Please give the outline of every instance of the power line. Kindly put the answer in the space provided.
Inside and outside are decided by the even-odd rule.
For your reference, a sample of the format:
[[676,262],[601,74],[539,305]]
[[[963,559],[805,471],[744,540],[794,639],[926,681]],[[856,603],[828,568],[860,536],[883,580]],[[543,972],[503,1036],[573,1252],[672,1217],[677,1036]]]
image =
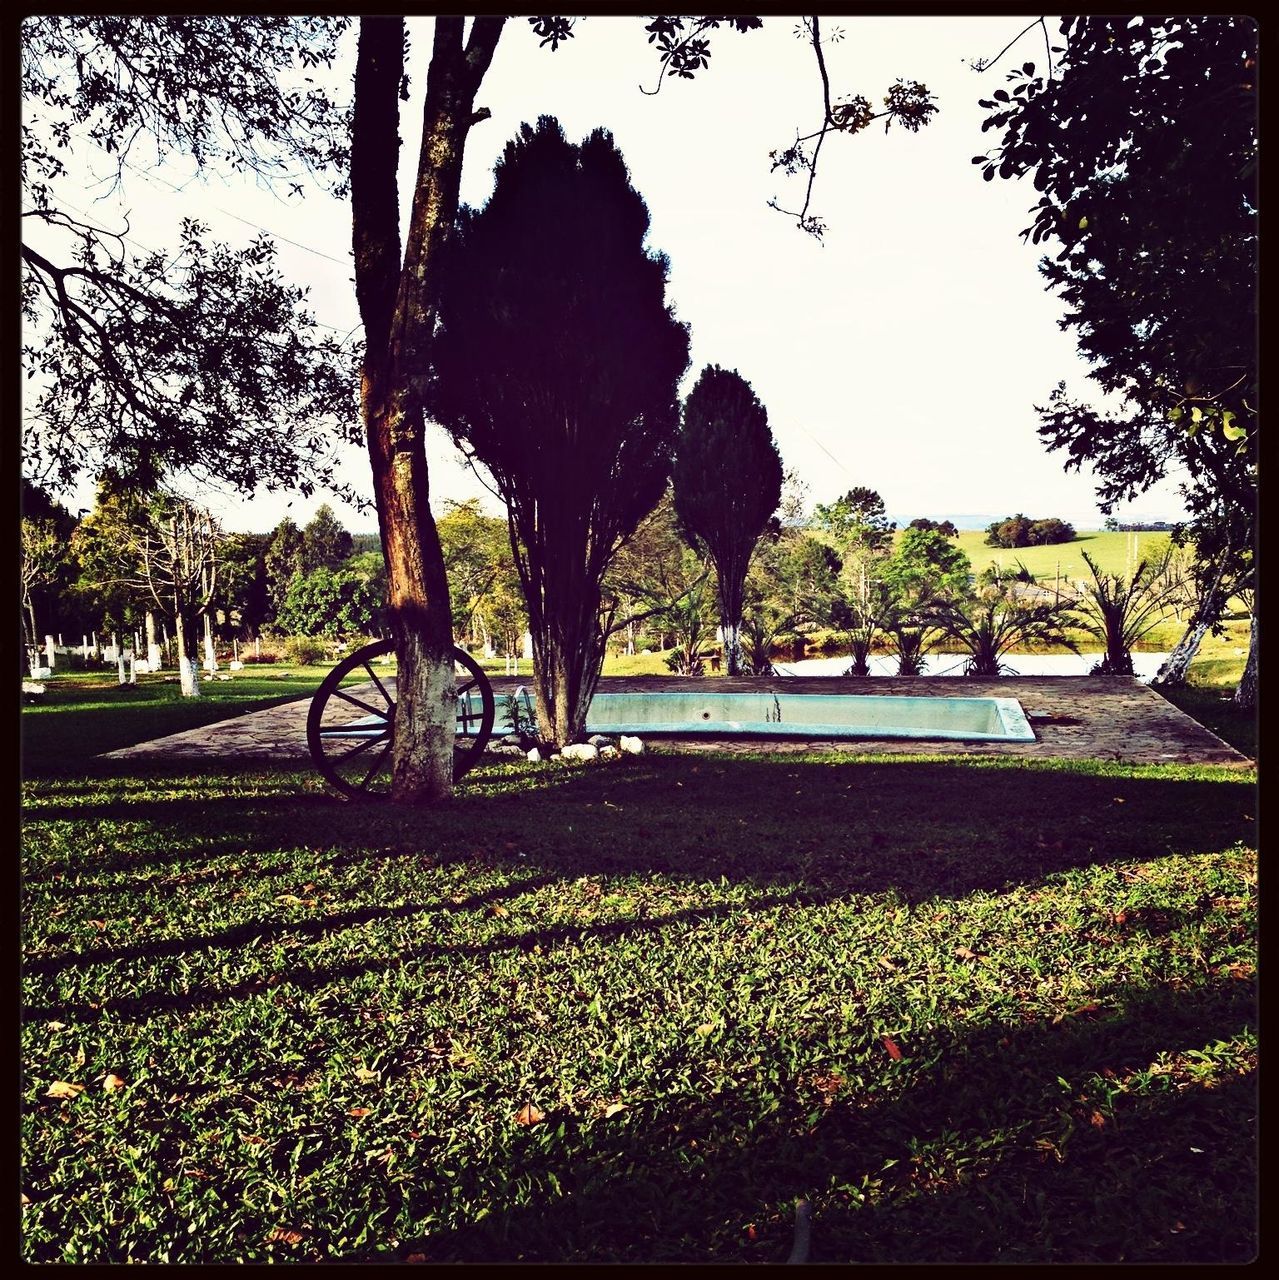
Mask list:
[[[91,228],[98,231],[102,234],[125,241],[148,253],[158,254],[162,252],[143,243],[130,234],[109,231],[105,228],[95,227]],[[73,202],[60,196],[57,202],[70,208],[84,217],[90,219],[94,219],[95,215],[85,210]],[[325,328],[336,333],[343,333],[342,327],[329,324],[315,319],[314,324],[319,327]],[[357,321],[355,325],[347,329],[342,340],[344,343],[359,327],[361,322]],[[38,214],[40,210],[24,209],[23,213]],[[267,229],[258,227],[268,235],[274,234]],[[228,216],[234,217],[237,215],[229,214]],[[312,250],[310,251],[318,253],[320,251]],[[252,226],[257,224],[247,223]],[[307,246],[297,246],[305,248]],[[226,211],[218,210],[225,213]]]
[[[303,243],[296,241],[219,206],[211,206],[214,210],[283,242],[342,266],[349,266],[351,262],[350,258],[340,259]],[[176,193],[182,194],[186,186],[180,187],[157,175],[140,169],[125,160],[124,165],[147,181],[160,183]]]

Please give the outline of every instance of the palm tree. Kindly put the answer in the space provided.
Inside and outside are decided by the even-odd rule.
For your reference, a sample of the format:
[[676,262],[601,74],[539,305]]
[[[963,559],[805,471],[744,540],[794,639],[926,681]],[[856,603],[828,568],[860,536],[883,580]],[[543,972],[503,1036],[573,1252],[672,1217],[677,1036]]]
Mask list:
[[1081,553],[1093,579],[1081,585],[1081,594],[1071,607],[1071,621],[1082,630],[1105,643],[1105,656],[1092,670],[1092,674],[1113,675],[1133,675],[1131,648],[1162,621],[1175,590],[1168,585],[1165,572],[1168,555],[1166,550],[1160,560],[1140,560],[1131,576],[1103,572],[1086,552]]
[[1035,578],[1018,562],[1017,571],[982,574],[982,583],[974,596],[941,602],[931,613],[947,637],[956,640],[968,650],[969,656],[964,667],[964,676],[994,678],[1011,673],[1003,658],[1012,650],[1025,644],[1075,646],[1063,630],[1064,614],[1070,603],[1035,598],[1019,588],[1022,584],[1034,584]]

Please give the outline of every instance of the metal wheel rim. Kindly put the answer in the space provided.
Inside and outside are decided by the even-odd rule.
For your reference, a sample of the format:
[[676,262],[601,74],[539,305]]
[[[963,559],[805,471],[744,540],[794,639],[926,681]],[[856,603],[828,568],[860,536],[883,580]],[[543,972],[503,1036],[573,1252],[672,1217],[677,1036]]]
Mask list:
[[[394,640],[384,640],[361,648],[343,660],[325,677],[310,704],[307,726],[308,747],[317,770],[334,789],[350,799],[386,799],[390,793],[390,757],[396,702],[371,665],[372,661],[395,651]],[[455,691],[460,703],[465,697],[471,714],[464,722],[465,733],[455,735],[454,780],[459,779],[477,763],[490,736],[496,707],[490,682],[475,660],[461,649],[453,649],[454,664],[464,669],[457,677]],[[371,688],[354,693],[340,688],[343,680],[362,666],[367,671]],[[345,720],[328,713],[344,713],[349,706]]]

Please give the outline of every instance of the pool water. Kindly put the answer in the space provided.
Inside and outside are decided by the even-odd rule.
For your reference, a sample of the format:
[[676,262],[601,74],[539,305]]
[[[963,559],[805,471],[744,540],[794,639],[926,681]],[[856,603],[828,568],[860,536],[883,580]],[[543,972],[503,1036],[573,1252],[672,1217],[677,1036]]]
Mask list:
[[[1030,742],[1036,739],[1024,712],[1016,699],[989,697],[932,697],[749,693],[713,694],[684,691],[596,694],[588,712],[586,730],[592,733],[683,733],[785,735],[821,738],[933,738],[972,741]],[[493,732],[510,731],[500,704]]]

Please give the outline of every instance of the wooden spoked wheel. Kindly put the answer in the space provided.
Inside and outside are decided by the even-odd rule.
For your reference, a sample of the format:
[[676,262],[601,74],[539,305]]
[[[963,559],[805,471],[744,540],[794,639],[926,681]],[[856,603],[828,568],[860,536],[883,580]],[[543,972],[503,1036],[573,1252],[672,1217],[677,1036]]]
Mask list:
[[[316,768],[330,785],[349,798],[386,798],[391,790],[390,762],[396,704],[393,694],[394,680],[374,670],[374,661],[394,652],[394,640],[385,640],[361,648],[338,664],[325,678],[311,701],[307,724],[307,743]],[[455,666],[457,717],[454,745],[454,780],[461,778],[477,762],[491,734],[496,708],[491,684],[475,660],[462,649],[453,649]],[[366,675],[367,679],[344,685],[350,676]]]

